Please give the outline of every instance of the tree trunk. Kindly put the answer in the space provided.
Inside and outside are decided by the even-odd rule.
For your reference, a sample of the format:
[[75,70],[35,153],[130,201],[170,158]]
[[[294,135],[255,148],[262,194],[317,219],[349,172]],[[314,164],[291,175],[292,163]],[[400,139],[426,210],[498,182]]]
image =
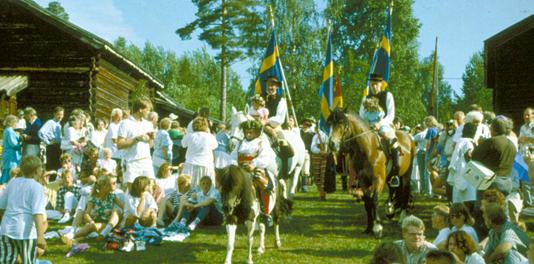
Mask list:
[[222,0],[221,7],[222,5],[222,34],[223,42],[221,48],[220,60],[221,66],[221,92],[220,113],[221,117],[219,118],[224,122],[226,122],[226,112],[227,90],[227,66],[226,43],[226,35],[225,37],[226,29],[226,18],[227,12],[225,2],[225,0]]

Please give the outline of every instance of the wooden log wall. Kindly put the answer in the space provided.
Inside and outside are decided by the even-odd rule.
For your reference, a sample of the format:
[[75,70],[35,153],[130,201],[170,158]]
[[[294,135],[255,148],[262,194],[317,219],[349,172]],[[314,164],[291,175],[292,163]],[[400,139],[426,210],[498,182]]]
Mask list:
[[19,109],[29,106],[34,107],[37,111],[40,118],[44,121],[52,116],[54,107],[61,106],[65,108],[65,115],[68,116],[73,109],[78,108],[87,110],[89,106],[89,95],[87,87],[89,80],[88,74],[68,73],[33,72],[29,76],[29,86],[17,94],[17,101]]
[[534,46],[534,28],[504,43],[496,49],[495,72],[494,102],[495,112],[499,114],[504,114],[511,117],[514,121],[514,130],[518,131],[523,122],[522,114],[526,107],[534,107],[534,68],[534,53],[532,49]]
[[100,58],[97,63],[98,64],[94,90],[95,101],[94,99],[95,107],[95,117],[108,118],[113,108],[127,109],[129,105],[129,95],[139,81],[120,70],[105,59]]

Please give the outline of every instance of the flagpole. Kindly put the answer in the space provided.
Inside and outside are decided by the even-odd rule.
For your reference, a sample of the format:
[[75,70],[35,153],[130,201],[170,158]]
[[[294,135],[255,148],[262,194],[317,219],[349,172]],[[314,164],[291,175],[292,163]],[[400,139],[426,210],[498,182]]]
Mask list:
[[437,108],[437,82],[436,84],[437,78],[437,70],[438,72],[437,65],[437,51],[438,37],[436,37],[434,54],[432,71],[433,71],[432,79],[431,98],[430,103],[431,107],[430,112],[431,115],[435,115],[436,119],[437,117],[438,112]]
[[[281,60],[278,60],[279,65],[280,63],[280,67],[282,78],[282,87],[284,91],[287,95],[287,104],[289,108],[290,106],[291,113],[294,119],[296,128],[297,127],[299,127],[298,121],[295,112],[291,97],[289,90],[289,86],[288,86],[284,71],[283,64],[282,66]],[[269,5],[269,13],[271,21],[272,29],[273,31],[275,27],[274,17],[271,5]],[[286,117],[288,121],[289,119],[289,112],[286,112]]]

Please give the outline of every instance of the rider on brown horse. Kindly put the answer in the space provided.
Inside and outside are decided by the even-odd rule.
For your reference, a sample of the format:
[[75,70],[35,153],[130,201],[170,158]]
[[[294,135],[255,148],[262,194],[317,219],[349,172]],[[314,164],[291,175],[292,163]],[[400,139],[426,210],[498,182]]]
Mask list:
[[[387,181],[391,187],[399,187],[400,183],[399,174],[399,157],[400,147],[397,142],[397,138],[395,134],[395,130],[392,125],[395,117],[395,108],[394,99],[392,93],[382,89],[383,83],[382,76],[377,74],[371,74],[370,79],[370,93],[363,100],[359,111],[359,115],[368,122],[371,127],[379,131],[379,133],[387,142],[387,147],[390,153],[390,157],[392,161],[392,171],[388,176]],[[378,101],[378,106],[375,102]]]

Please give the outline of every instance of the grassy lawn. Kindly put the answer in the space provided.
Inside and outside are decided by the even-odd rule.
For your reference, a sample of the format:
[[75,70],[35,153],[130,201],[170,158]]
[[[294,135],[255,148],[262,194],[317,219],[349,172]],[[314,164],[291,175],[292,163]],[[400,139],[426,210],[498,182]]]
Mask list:
[[[294,212],[291,221],[281,224],[282,249],[274,249],[274,234],[273,229],[268,229],[266,237],[266,252],[262,255],[253,254],[255,263],[367,263],[376,245],[380,241],[362,233],[365,227],[366,219],[363,203],[357,203],[348,195],[340,191],[327,195],[327,201],[319,201],[316,189],[312,189],[307,193],[300,193],[296,196]],[[42,258],[50,260],[54,263],[223,263],[226,252],[226,230],[222,227],[200,227],[188,238],[183,243],[165,242],[159,247],[147,247],[147,251],[127,253],[123,252],[102,250],[103,242],[99,243],[89,241],[91,248],[87,251],[68,259],[63,258],[69,249],[57,239],[48,241],[48,253]],[[438,234],[430,228],[430,221],[431,209],[439,201],[426,198],[416,197],[415,209],[410,212],[424,219],[427,226],[426,236],[431,240]],[[239,226],[236,238],[236,246],[233,259],[234,263],[247,263],[245,226]],[[391,221],[384,219],[384,240],[396,240],[402,236],[396,218]],[[534,230],[534,219],[528,219],[527,226],[530,230]],[[51,230],[60,229],[60,226],[52,225]],[[258,236],[255,236],[255,249],[258,244]],[[534,233],[529,231],[529,236],[533,237]]]

